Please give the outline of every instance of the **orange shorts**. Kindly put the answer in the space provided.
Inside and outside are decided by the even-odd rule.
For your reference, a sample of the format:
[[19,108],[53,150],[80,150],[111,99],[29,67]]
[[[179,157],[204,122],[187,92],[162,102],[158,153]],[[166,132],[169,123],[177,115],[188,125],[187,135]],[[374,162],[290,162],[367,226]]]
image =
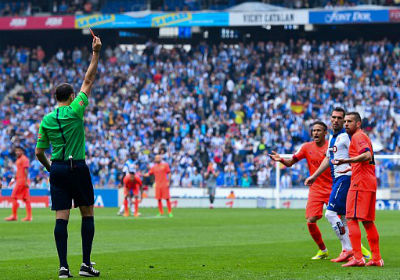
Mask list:
[[170,197],[169,188],[167,187],[156,187],[155,190],[155,198],[158,199],[169,199]]
[[30,189],[23,184],[17,184],[14,188],[12,192],[11,197],[17,199],[21,199],[25,200],[30,198],[29,190]]
[[308,197],[307,205],[306,206],[306,213],[305,215],[306,219],[312,217],[317,217],[319,220],[323,215],[323,210],[324,204],[328,204],[329,200],[330,194],[322,195],[323,194],[318,194],[316,195],[312,195]]
[[346,204],[346,218],[351,219],[358,219],[364,221],[375,221],[376,196],[376,192],[369,191],[365,191],[349,190],[347,197]]
[[128,188],[124,187],[124,196],[138,196],[139,194],[139,190],[138,186],[137,188]]

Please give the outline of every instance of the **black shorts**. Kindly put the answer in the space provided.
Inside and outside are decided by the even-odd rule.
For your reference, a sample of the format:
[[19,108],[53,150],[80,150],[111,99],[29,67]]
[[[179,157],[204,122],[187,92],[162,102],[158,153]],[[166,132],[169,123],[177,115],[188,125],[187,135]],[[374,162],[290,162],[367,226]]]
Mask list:
[[74,207],[83,206],[90,206],[94,204],[94,192],[89,169],[84,160],[78,160],[73,162],[73,168],[71,169],[70,161],[56,161],[52,162],[50,172],[50,189],[52,205],[52,210],[64,210],[72,208],[72,199],[74,202]]

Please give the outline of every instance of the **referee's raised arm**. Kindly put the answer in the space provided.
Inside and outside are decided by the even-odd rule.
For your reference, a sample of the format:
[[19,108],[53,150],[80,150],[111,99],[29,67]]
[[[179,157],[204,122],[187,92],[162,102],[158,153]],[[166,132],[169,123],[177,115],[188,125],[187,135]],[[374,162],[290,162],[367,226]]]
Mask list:
[[92,45],[93,53],[91,61],[87,71],[84,78],[80,91],[84,92],[85,93],[87,97],[89,97],[92,87],[94,83],[98,65],[100,50],[102,45],[101,41],[99,37],[94,37],[93,40]]

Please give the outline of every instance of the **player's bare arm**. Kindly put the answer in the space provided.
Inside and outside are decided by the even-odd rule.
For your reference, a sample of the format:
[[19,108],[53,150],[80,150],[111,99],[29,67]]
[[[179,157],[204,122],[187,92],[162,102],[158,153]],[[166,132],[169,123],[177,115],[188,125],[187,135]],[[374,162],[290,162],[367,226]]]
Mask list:
[[25,186],[28,187],[29,187],[28,182],[28,168],[25,168],[24,172],[25,174]]
[[321,163],[319,167],[315,172],[315,173],[310,176],[305,180],[304,185],[309,186],[311,186],[315,181],[329,166],[329,161],[328,157],[325,157],[323,161]]
[[283,159],[285,158],[280,157],[280,155],[274,151],[273,150],[271,154],[268,154],[271,159],[275,161],[278,161],[285,165],[285,166],[290,167],[297,162],[296,160],[292,158],[288,159]]
[[335,165],[339,165],[349,163],[354,163],[367,161],[371,161],[372,159],[372,155],[370,151],[366,151],[358,156],[350,158],[344,159],[338,159],[331,162]]
[[45,167],[48,172],[50,172],[50,162],[46,156],[45,153],[45,149],[41,148],[36,148],[35,151],[36,158],[38,159],[41,164]]
[[81,87],[81,91],[85,93],[88,97],[90,94],[91,90],[94,83],[97,70],[100,52],[102,44],[100,39],[99,37],[95,37],[93,38],[92,47],[93,53],[91,61],[87,71],[85,75],[83,83]]

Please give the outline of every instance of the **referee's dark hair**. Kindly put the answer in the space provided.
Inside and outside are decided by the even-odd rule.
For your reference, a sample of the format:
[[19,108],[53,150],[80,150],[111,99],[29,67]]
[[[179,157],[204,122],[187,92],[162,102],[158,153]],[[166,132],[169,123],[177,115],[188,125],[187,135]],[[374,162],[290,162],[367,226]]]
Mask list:
[[334,112],[339,112],[343,113],[343,117],[345,117],[346,113],[344,109],[341,107],[336,107],[332,110],[332,114]]
[[325,131],[329,130],[328,129],[327,125],[322,121],[318,121],[320,120],[313,122],[310,127],[311,131],[312,129],[315,125],[319,125],[323,126]]
[[73,89],[73,88],[70,84],[66,83],[62,83],[56,87],[55,96],[57,101],[60,102],[67,101],[72,93],[74,92]]
[[354,116],[355,121],[358,122],[362,122],[362,119],[359,113],[357,112],[349,112],[348,114],[347,112],[347,116],[351,115]]

